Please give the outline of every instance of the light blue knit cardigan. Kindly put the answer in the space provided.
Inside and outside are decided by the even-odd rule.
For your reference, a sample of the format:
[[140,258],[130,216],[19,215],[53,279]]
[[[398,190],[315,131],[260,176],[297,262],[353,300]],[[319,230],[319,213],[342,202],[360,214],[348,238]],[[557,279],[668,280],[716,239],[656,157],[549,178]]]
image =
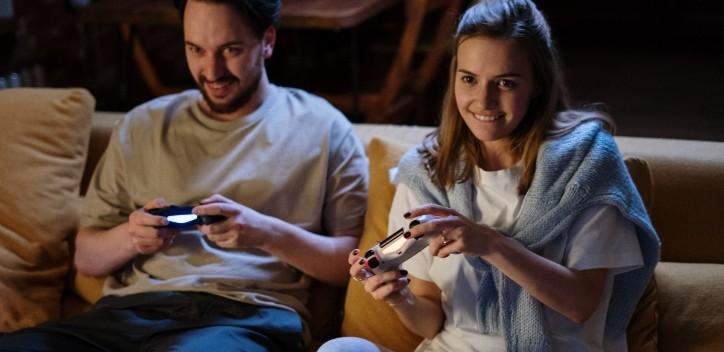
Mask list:
[[[537,168],[532,184],[523,200],[517,221],[509,235],[531,250],[540,253],[541,249],[566,232],[579,214],[588,207],[604,204],[615,206],[625,217],[636,225],[636,230],[644,261],[644,267],[616,276],[606,323],[606,336],[614,337],[623,334],[660,256],[660,243],[640,197],[611,135],[602,128],[600,122],[584,122],[567,134],[544,143],[537,158]],[[505,336],[507,351],[547,351],[551,348],[544,329],[541,303],[480,257],[468,256],[466,260],[482,274],[482,283],[478,293],[479,312],[478,319],[483,333]],[[403,156],[395,180],[408,185],[423,203],[434,203],[452,208],[466,217],[479,223],[482,217],[475,205],[475,186],[472,181],[456,184],[452,189],[444,189],[433,184],[415,147]]]

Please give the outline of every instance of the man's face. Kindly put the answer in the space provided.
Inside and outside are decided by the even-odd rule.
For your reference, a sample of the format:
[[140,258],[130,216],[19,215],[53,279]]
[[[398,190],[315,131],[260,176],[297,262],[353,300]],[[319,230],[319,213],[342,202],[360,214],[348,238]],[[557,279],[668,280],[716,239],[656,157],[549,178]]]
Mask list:
[[266,79],[264,65],[264,60],[272,55],[276,29],[269,27],[261,39],[256,37],[252,29],[241,15],[230,5],[191,0],[186,4],[183,23],[187,62],[192,75],[204,97],[203,109],[216,114],[248,113],[254,110],[261,103],[258,88],[261,79]]

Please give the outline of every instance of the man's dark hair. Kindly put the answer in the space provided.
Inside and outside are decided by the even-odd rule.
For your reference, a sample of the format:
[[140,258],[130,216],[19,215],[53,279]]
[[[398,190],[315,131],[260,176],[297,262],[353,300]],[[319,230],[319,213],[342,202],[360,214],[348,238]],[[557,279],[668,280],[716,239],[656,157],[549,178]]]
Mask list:
[[[281,0],[190,0],[191,1],[199,1],[213,3],[227,4],[233,6],[242,17],[246,19],[257,37],[261,38],[266,30],[269,26],[277,26],[280,18]],[[183,21],[184,11],[188,0],[173,0],[179,11],[180,17]]]

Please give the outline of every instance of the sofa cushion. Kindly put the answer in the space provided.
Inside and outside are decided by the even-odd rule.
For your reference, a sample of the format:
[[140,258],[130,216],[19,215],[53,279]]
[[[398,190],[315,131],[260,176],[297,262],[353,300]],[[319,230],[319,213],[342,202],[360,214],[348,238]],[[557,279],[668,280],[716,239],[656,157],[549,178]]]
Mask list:
[[[351,279],[347,288],[344,310],[344,317],[341,330],[343,336],[355,336],[367,339],[398,352],[412,351],[422,339],[406,329],[398,319],[396,314],[387,304],[373,299],[370,295],[366,293],[362,285]],[[389,169],[397,165],[398,161],[411,144],[404,144],[376,138],[372,138],[367,149],[370,167],[368,204],[365,219],[364,232],[360,241],[359,247],[363,252],[387,236],[387,225],[388,215],[395,189],[389,181]]]
[[79,185],[86,157],[94,98],[84,89],[8,89],[0,91],[0,139],[4,145],[0,149],[0,246],[0,331],[11,331],[36,324],[59,316],[60,299],[64,288],[64,280],[69,263],[68,237],[74,234],[77,224],[77,205]]
[[655,276],[658,284],[659,336],[659,351],[724,351],[724,264],[709,264],[662,262],[656,267]]

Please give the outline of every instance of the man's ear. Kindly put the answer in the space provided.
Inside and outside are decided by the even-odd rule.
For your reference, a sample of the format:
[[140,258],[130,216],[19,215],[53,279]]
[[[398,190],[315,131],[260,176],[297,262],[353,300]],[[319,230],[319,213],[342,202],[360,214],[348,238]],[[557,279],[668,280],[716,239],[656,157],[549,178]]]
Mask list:
[[262,42],[263,47],[262,52],[265,59],[268,59],[272,56],[276,41],[276,28],[273,26],[269,26],[265,31],[263,35]]

